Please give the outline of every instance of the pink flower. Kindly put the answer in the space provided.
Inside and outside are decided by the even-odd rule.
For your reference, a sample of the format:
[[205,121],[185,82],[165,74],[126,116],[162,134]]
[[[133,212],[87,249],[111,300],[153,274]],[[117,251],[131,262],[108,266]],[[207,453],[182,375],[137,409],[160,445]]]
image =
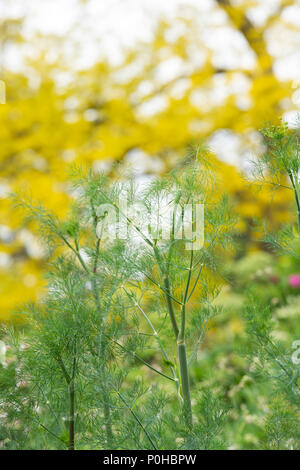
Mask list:
[[293,274],[289,276],[288,281],[290,286],[295,289],[300,287],[300,275],[298,274]]

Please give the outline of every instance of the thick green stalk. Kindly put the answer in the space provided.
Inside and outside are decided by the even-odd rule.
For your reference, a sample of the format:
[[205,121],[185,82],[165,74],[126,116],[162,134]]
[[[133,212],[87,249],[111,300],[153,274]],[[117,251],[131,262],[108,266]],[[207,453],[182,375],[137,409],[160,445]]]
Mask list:
[[164,279],[163,279],[165,291],[164,292],[165,299],[167,306],[168,311],[171,322],[175,337],[177,338],[179,333],[179,331],[178,327],[174,310],[173,303],[171,297],[171,291],[170,286],[169,279],[167,275],[163,275]]
[[74,450],[75,448],[75,396],[73,380],[69,385],[69,437],[69,441],[68,450]]
[[192,410],[190,392],[190,387],[188,365],[186,352],[185,337],[186,313],[186,305],[188,297],[189,289],[191,278],[193,262],[193,249],[191,252],[189,269],[183,301],[181,309],[181,318],[180,329],[177,342],[178,350],[178,355],[180,367],[181,384],[183,400],[184,412],[185,420],[187,428],[192,428]]
[[153,248],[155,256],[156,259],[163,278],[164,288],[164,295],[170,319],[175,337],[177,339],[179,332],[179,331],[173,305],[171,291],[170,283],[168,273],[168,268],[166,271],[164,265],[159,252],[158,248],[154,245]]
[[185,342],[185,306],[187,301],[192,269],[193,257],[193,250],[191,253],[190,267],[183,301],[181,311],[181,318],[180,331],[178,327],[171,296],[171,288],[168,274],[168,267],[166,272],[164,269],[160,254],[155,246],[154,252],[163,276],[165,291],[165,299],[169,315],[176,340],[177,340],[178,356],[180,368],[180,375],[184,410],[185,420],[187,428],[192,428],[192,411],[190,393],[190,387],[188,367]]
[[299,237],[300,235],[300,203],[298,193],[296,187],[294,190],[295,197],[297,208],[298,225]]
[[187,361],[186,350],[186,346],[184,342],[178,342],[178,355],[180,367],[180,371],[181,383],[183,402],[184,410],[185,421],[187,428],[192,428],[192,410],[190,392],[190,387],[188,367]]
[[300,235],[300,203],[299,199],[298,190],[292,173],[289,169],[288,172],[289,176],[293,189],[295,198],[297,209],[298,227],[299,237]]

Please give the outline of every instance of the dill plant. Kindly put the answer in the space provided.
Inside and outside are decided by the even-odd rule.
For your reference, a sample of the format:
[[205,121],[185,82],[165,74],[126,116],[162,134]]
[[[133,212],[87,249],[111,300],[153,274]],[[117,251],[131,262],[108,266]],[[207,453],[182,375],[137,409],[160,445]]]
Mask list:
[[[216,397],[213,401],[208,390],[200,392],[200,386],[193,382],[190,371],[209,321],[219,310],[211,303],[218,294],[222,279],[220,266],[231,243],[230,235],[234,220],[225,198],[218,194],[215,177],[205,152],[196,152],[195,157],[166,176],[152,180],[141,188],[134,179],[124,178],[112,181],[100,174],[74,167],[71,172],[71,187],[74,195],[73,204],[67,217],[62,222],[50,211],[26,198],[16,197],[16,205],[26,212],[25,223],[35,223],[48,251],[50,261],[47,276],[47,293],[40,302],[21,308],[17,315],[27,326],[6,333],[11,336],[10,365],[1,371],[6,386],[0,405],[7,414],[7,446],[14,445],[17,433],[22,434],[19,447],[27,448],[33,444],[30,436],[35,428],[35,448],[155,449],[174,448],[205,448],[222,447],[221,429],[226,415],[225,408]],[[198,205],[205,205],[205,236],[198,239],[195,216]],[[156,223],[162,216],[163,208],[167,208],[169,236],[164,236],[165,228]],[[121,230],[120,221],[128,227],[126,237],[112,237],[111,232]],[[132,214],[124,213],[122,203],[124,199],[134,208]],[[189,211],[190,229],[186,228],[185,209]],[[109,209],[113,209],[117,219],[110,218]],[[135,209],[137,201],[142,213]]]

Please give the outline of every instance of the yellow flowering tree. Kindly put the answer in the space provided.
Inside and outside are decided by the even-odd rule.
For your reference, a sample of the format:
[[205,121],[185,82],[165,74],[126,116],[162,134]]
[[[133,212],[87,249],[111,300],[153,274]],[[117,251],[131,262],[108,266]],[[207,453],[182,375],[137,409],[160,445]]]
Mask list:
[[[176,24],[181,34],[173,34],[171,23],[164,19],[159,22],[152,40],[147,43],[137,43],[134,49],[125,51],[123,63],[116,65],[103,58],[84,71],[72,70],[59,58],[51,62],[42,48],[37,57],[28,61],[22,72],[1,71],[7,87],[6,105],[0,105],[0,200],[0,320],[7,320],[15,304],[42,295],[42,275],[45,257],[29,223],[24,225],[20,224],[20,214],[14,211],[7,196],[10,191],[26,191],[52,209],[60,216],[67,211],[71,195],[65,182],[66,172],[70,163],[79,163],[104,171],[113,177],[117,172],[133,167],[137,174],[161,174],[171,168],[179,158],[185,158],[187,148],[229,135],[236,140],[236,153],[242,158],[243,150],[248,149],[244,161],[252,154],[258,154],[261,149],[261,142],[257,131],[265,121],[272,120],[293,108],[291,81],[279,80],[274,71],[275,58],[268,49],[267,38],[275,28],[293,29],[282,17],[282,11],[297,2],[282,0],[264,22],[258,25],[251,21],[249,13],[260,2],[219,0],[211,7],[213,13],[221,13],[221,23],[216,24],[215,32],[221,27],[236,33],[241,41],[251,60],[238,66],[230,63],[220,67],[210,41],[204,42],[199,30],[197,11],[177,17]],[[283,190],[277,191],[272,204],[272,217],[269,213],[269,195],[265,190],[252,192],[240,174],[240,169],[210,152],[209,156],[216,167],[221,186],[230,194],[241,217],[239,228],[245,241],[249,240],[251,220],[255,217],[269,217],[274,227],[286,220],[289,195]],[[21,22],[11,23],[16,28],[9,27],[9,20],[3,20],[0,26],[0,41],[3,52],[8,42],[24,41]],[[65,84],[60,84],[59,75],[68,71],[73,78]],[[48,37],[45,43],[58,50],[60,46],[56,39]]]

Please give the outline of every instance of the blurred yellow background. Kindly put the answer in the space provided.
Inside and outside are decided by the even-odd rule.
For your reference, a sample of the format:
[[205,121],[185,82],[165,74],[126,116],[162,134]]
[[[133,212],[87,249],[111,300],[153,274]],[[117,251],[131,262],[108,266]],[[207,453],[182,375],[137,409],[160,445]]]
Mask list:
[[272,215],[270,208],[270,193],[265,190],[255,191],[243,180],[248,171],[248,162],[263,151],[258,130],[265,122],[283,117],[292,126],[300,106],[300,2],[295,0],[270,1],[218,0],[160,2],[143,0],[103,1],[85,0],[0,0],[0,78],[6,84],[6,103],[0,105],[0,321],[7,321],[15,307],[21,303],[39,297],[43,291],[43,272],[46,263],[45,254],[31,225],[22,222],[20,214],[13,209],[8,194],[13,191],[25,191],[52,209],[61,217],[67,210],[71,195],[66,180],[68,166],[72,163],[80,163],[114,176],[116,172],[131,169],[139,179],[149,174],[163,174],[194,145],[205,144],[211,148],[210,158],[215,159],[217,175],[225,191],[230,194],[241,220],[238,227],[246,251],[252,248],[255,235],[250,229],[254,217],[266,217],[274,227],[287,220],[290,195],[283,190],[278,190],[272,201]]

